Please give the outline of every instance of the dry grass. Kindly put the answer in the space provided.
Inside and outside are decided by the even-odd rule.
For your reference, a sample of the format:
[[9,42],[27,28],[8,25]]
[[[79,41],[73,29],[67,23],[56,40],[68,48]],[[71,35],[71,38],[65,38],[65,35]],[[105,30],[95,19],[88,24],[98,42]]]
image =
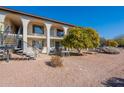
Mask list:
[[63,62],[62,58],[59,56],[52,56],[51,58],[50,65],[53,67],[62,67],[63,66],[62,62]]

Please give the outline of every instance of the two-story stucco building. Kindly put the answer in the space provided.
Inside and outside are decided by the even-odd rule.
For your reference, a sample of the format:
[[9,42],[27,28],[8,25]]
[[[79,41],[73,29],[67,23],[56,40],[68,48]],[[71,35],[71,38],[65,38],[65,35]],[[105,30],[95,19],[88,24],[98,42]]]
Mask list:
[[1,7],[0,8],[0,26],[3,31],[5,30],[5,27],[9,25],[10,26],[12,31],[11,36],[12,37],[14,35],[19,34],[20,38],[19,42],[17,44],[16,41],[8,39],[7,43],[8,42],[15,42],[19,48],[22,48],[24,52],[26,52],[28,48],[29,45],[34,46],[35,46],[41,50],[43,54],[44,53],[45,53],[49,54],[50,50],[51,46],[52,47],[56,48],[61,47],[61,40],[62,40],[64,35],[66,35],[68,30],[70,27],[74,27],[74,25],[62,22],[57,21],[52,19],[45,18],[40,16],[36,16],[34,15],[21,12],[5,8]]

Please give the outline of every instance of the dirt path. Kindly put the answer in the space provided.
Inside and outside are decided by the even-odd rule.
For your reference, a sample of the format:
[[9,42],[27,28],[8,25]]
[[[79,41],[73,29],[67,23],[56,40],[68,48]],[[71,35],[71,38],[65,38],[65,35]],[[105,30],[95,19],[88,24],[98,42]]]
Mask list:
[[[37,60],[14,60],[9,63],[3,62],[0,63],[0,86],[59,86],[69,87],[72,86],[80,86],[78,87],[87,86],[111,86],[104,83],[108,80],[113,77],[119,77],[115,79],[119,79],[118,78],[124,79],[124,49],[123,51],[122,49],[121,54],[117,55],[98,54],[94,55],[82,56],[75,56],[67,57],[63,58],[64,62],[63,61],[64,67],[60,68],[53,68],[46,65],[45,62],[49,61],[50,57],[46,55],[43,55],[39,56]],[[123,80],[121,83],[123,83],[124,84]]]

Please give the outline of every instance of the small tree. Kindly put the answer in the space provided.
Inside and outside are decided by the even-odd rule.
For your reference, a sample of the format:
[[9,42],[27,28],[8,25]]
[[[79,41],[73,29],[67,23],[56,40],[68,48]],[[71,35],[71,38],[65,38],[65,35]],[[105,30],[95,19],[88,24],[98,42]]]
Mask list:
[[118,43],[114,40],[107,40],[105,44],[107,45],[105,46],[116,47],[118,46]]
[[99,34],[96,32],[97,31],[91,28],[85,28],[88,35],[88,38],[90,43],[87,45],[91,45],[87,48],[97,48],[100,44],[100,39]]
[[78,52],[79,53],[80,53],[82,49],[89,48],[96,48],[99,44],[99,36],[96,31],[90,28],[84,28],[74,27],[70,29],[69,30],[69,34],[63,38],[65,39],[62,40],[62,45],[63,43],[64,47],[70,48],[73,48],[77,50]]
[[121,47],[124,47],[124,35],[121,35],[119,36],[114,39],[119,45],[117,46]]
[[85,48],[85,44],[83,43],[86,39],[84,38],[87,38],[87,34],[84,32],[82,28],[75,27],[70,29],[69,30],[69,34],[63,38],[65,39],[62,40],[62,45],[63,43],[64,47],[77,49],[78,53],[80,53],[81,49],[84,48]]
[[124,47],[124,38],[122,38],[114,40],[117,42],[119,47]]

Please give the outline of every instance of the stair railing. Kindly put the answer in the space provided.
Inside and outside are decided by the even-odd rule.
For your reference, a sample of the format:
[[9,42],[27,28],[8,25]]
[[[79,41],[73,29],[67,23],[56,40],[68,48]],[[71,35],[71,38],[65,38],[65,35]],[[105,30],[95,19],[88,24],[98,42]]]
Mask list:
[[12,31],[11,26],[7,26],[5,29],[5,31],[3,33],[3,40],[5,40],[9,33]]
[[20,44],[19,43],[19,39],[20,40],[19,36],[21,33],[22,29],[21,25],[20,27],[17,34],[16,35],[16,45]]
[[32,45],[24,41],[22,42],[25,43],[26,43],[28,47],[31,47],[36,57],[37,57],[38,54],[42,54],[41,53],[40,49],[37,48],[32,46]]

